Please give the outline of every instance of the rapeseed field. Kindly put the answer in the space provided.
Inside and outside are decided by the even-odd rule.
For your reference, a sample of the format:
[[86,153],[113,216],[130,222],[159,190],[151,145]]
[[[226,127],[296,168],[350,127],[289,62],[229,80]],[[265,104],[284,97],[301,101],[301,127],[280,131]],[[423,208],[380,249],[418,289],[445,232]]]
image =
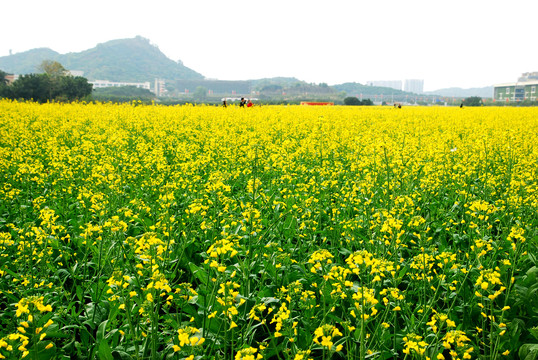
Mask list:
[[39,104],[0,101],[0,358],[15,359],[272,359],[276,360],[339,359],[490,359],[538,357],[538,251],[538,108],[344,107],[263,106],[254,108],[125,104]]

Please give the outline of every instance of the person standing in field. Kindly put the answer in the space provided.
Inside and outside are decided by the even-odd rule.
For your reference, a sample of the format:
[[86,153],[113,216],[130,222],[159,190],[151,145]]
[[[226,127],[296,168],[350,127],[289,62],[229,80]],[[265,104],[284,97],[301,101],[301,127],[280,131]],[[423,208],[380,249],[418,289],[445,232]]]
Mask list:
[[246,102],[246,100],[242,97],[240,101],[240,102],[239,106],[242,107],[244,107]]
[[251,100],[249,99],[247,104],[247,108],[248,106],[249,108],[253,106],[253,104]]

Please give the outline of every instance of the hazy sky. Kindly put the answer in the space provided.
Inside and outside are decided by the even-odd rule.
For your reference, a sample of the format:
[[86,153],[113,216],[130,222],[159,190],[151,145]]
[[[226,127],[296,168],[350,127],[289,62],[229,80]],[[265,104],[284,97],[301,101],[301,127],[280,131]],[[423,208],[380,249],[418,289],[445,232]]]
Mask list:
[[354,0],[257,0],[235,1],[197,0],[182,1],[160,0],[147,1],[101,0],[83,1],[63,0],[3,0],[0,27],[0,57],[39,47],[48,47],[60,53],[78,52],[110,40],[142,36],[147,38],[172,60],[182,60],[184,64],[208,78],[227,80],[241,80],[280,76],[292,76],[308,82],[335,84],[346,82],[365,83],[370,80],[424,79],[425,91],[448,87],[481,87],[498,83],[515,81],[522,72],[538,71],[537,20],[538,0]]

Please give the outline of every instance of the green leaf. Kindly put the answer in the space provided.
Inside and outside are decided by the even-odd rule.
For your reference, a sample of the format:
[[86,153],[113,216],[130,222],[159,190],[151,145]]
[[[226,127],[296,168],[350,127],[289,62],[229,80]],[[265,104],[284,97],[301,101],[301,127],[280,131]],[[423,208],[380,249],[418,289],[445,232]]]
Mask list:
[[527,254],[532,263],[535,265],[534,268],[537,266],[538,266],[537,259],[535,255],[532,253],[530,252]]
[[342,255],[344,257],[348,257],[351,253],[352,252],[348,249],[342,248],[341,247],[338,251],[340,255]]
[[534,327],[529,329],[529,331],[533,337],[537,339],[538,341],[538,326],[536,326]]
[[108,322],[108,320],[105,320],[99,325],[96,336],[96,341],[99,342],[104,340],[105,336],[106,327]]
[[524,281],[524,282],[527,286],[531,286],[531,285],[536,283],[538,276],[538,267],[534,266],[533,267],[529,269],[526,273],[526,277]]
[[51,353],[53,352],[48,351],[44,352],[42,351],[36,355],[35,359],[40,360],[48,360],[54,358],[56,357]]
[[195,265],[194,263],[190,262],[189,265],[189,269],[190,267],[191,271],[193,274],[202,284],[207,285],[208,276],[206,271]]
[[271,303],[277,303],[281,302],[281,300],[277,298],[273,297],[263,297],[262,299],[261,297],[261,302],[267,305]]
[[373,352],[373,353],[366,355],[365,354],[365,359],[367,359],[375,357],[381,354],[381,352]]
[[538,358],[538,344],[523,344],[519,350],[518,354],[520,359],[525,360],[537,360]]
[[101,324],[108,316],[108,310],[109,304],[105,302],[99,304],[91,303],[87,304],[85,308],[85,313],[83,317],[86,320],[82,323],[88,325],[92,328],[96,328],[97,324]]
[[114,360],[114,358],[112,354],[112,350],[104,338],[100,343],[99,345],[98,354],[99,359],[108,360]]
[[113,353],[112,354],[114,359],[127,360],[131,360],[132,358],[129,354],[123,351],[115,350],[111,352]]
[[84,289],[81,287],[83,286],[77,286],[75,290],[77,298],[81,303],[83,299]]

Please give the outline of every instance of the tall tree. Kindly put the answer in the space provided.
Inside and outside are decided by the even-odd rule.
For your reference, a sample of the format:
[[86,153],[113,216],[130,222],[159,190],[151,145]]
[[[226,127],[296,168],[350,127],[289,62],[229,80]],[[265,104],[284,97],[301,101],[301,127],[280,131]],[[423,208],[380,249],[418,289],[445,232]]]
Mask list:
[[59,62],[50,60],[44,60],[40,65],[38,69],[39,70],[44,73],[50,76],[56,77],[65,76],[67,72],[67,71]]
[[49,84],[49,101],[51,101],[56,97],[55,93],[60,89],[61,85],[61,78],[66,75],[67,71],[59,62],[50,60],[44,60],[39,67],[42,72],[49,77],[48,86]]
[[57,97],[59,97],[69,101],[78,100],[90,95],[92,93],[93,85],[89,83],[86,78],[78,76],[76,77],[68,76],[64,76],[60,78],[60,79]]
[[361,99],[360,101],[357,97],[346,97],[344,100],[344,104],[350,106],[362,105]]
[[3,97],[10,98],[11,96],[11,90],[9,86],[7,86],[7,82],[6,76],[9,75],[5,72],[1,70],[0,71],[0,98],[5,98]]
[[13,83],[11,87],[12,97],[16,99],[32,100],[43,103],[50,99],[50,77],[44,74],[30,74],[22,76]]
[[5,85],[7,85],[7,81],[6,76],[9,75],[5,72],[1,70],[0,71],[0,86]]
[[193,96],[194,98],[202,101],[202,100],[206,99],[208,91],[205,87],[201,86],[198,86],[195,90],[193,94]]
[[483,105],[482,100],[482,98],[477,96],[470,96],[472,97],[468,97],[463,100],[463,105],[468,106],[481,106]]

